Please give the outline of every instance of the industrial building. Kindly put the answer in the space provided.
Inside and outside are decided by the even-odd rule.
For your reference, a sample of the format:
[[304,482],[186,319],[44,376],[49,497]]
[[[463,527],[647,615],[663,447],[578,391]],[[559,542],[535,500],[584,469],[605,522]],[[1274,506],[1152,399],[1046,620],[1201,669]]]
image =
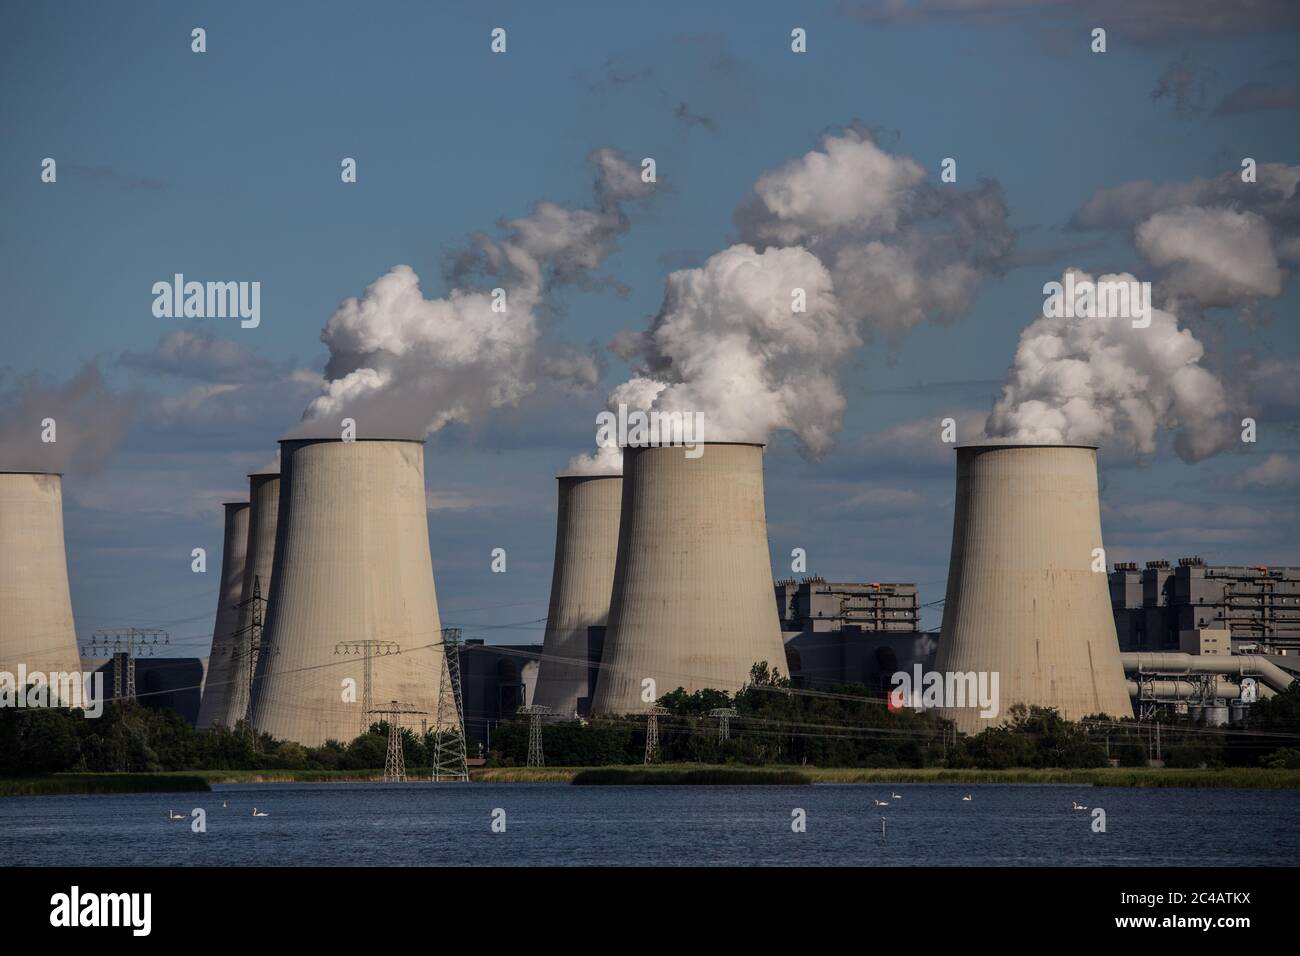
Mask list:
[[599,675],[591,710],[595,715],[644,712],[660,696],[682,686],[688,693],[707,688],[735,692],[748,681],[752,665],[763,660],[777,667],[786,658],[772,593],[772,576],[764,504],[762,444],[708,442],[694,459],[681,447],[626,447],[617,558]]
[[555,714],[566,716],[585,715],[590,711],[588,648],[588,627],[606,625],[616,562],[623,480],[620,476],[561,476],[557,479],[558,495],[556,546],[544,646],[535,699],[528,702],[551,708]]
[[76,672],[80,658],[73,619],[64,540],[62,482],[60,474],[28,472],[0,472],[0,599],[0,671],[17,674],[21,664],[30,672]]
[[235,670],[238,648],[236,633],[238,629],[239,605],[247,552],[250,505],[246,502],[226,502],[224,506],[224,526],[221,574],[211,650],[209,656],[210,666],[203,688],[196,726],[206,728],[216,725],[233,727],[234,721],[229,720],[229,701],[236,681]]
[[974,733],[1001,722],[1013,704],[1049,706],[1071,721],[1094,713],[1126,718],[1132,715],[1104,573],[1093,569],[1102,545],[1095,446],[987,444],[958,446],[954,526],[942,631],[934,668],[941,673],[998,674],[998,715],[986,719],[977,707],[951,702],[939,711],[965,733]]
[[[157,711],[172,710],[187,722],[199,727],[201,695],[209,665],[209,658],[187,658],[140,656],[134,658],[135,698],[144,708]],[[81,658],[82,673],[102,672],[105,697],[110,700],[115,698],[114,687],[125,687],[127,682],[125,672],[128,665],[127,654],[121,653],[108,658]]]
[[796,687],[824,688],[843,683],[858,683],[884,695],[891,687],[891,676],[900,671],[910,672],[918,662],[927,671],[933,666],[938,634],[921,632],[919,595],[915,583],[831,583],[816,575],[797,580],[789,579],[775,582],[774,589],[786,655],[786,670]]
[[1116,563],[1110,575],[1110,596],[1121,649],[1125,651],[1175,651],[1183,649],[1184,635],[1203,629],[1230,631],[1233,653],[1256,652],[1283,655],[1300,655],[1300,567],[1208,566],[1198,557],[1185,557],[1173,565],[1167,560],[1147,561],[1140,571],[1136,563]]
[[443,662],[440,623],[429,544],[422,440],[302,439],[281,441],[281,478],[272,579],[251,706],[253,727],[259,732],[309,745],[354,738],[372,719],[367,709],[397,702],[411,714],[409,726],[435,720]]

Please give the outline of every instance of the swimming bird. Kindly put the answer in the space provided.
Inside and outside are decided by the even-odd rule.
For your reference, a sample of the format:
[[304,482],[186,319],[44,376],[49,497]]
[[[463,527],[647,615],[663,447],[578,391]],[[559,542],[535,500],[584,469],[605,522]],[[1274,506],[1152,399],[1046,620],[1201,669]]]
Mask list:
[[223,800],[222,808],[227,808],[227,802]]
[[972,796],[969,794],[962,796],[962,801],[969,802],[973,800]]
[[168,812],[168,819],[173,820],[180,820],[185,819],[184,815],[175,813],[169,809]]
[[257,817],[268,817],[270,813],[264,812],[260,812],[255,806],[252,812],[252,816]]
[[873,799],[873,804],[876,806],[888,806],[888,801],[882,801],[878,799]]
[[891,798],[895,800],[902,799],[902,795],[895,793],[891,791]]
[[1075,801],[1072,801],[1072,809],[1077,811],[1084,810],[1088,810],[1088,806],[1082,805]]

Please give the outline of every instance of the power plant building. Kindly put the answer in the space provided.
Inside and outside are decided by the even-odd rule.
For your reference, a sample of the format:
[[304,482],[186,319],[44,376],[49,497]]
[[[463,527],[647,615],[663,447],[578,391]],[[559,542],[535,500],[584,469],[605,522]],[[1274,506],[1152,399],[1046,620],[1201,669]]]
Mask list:
[[372,720],[363,708],[368,698],[376,708],[395,702],[428,716],[411,715],[408,726],[436,719],[443,653],[427,526],[423,441],[304,439],[281,441],[281,475],[273,573],[252,704],[252,722],[256,731],[309,745],[351,740]]
[[70,673],[78,671],[80,659],[70,598],[63,526],[62,480],[59,474],[28,472],[0,472],[0,663],[0,670],[18,676],[22,664],[28,673]]
[[772,576],[764,506],[763,447],[755,443],[704,443],[698,458],[688,458],[686,448],[669,446],[625,448],[620,526],[614,579],[592,714],[643,713],[659,697],[680,687],[689,693],[708,688],[734,693],[748,682],[752,666],[760,661],[779,668],[786,658],[772,593]]
[[776,600],[785,647],[787,671],[796,687],[828,688],[838,684],[860,684],[884,694],[892,687],[891,677],[900,670],[910,673],[917,662],[927,671],[933,666],[938,634],[921,630],[919,594],[915,583],[833,583],[813,574],[800,580],[790,579],[774,582]]
[[1013,704],[1049,706],[1071,721],[1089,715],[1132,716],[1103,567],[1096,569],[1102,546],[1095,446],[986,444],[958,446],[954,528],[942,630],[934,669],[943,674],[998,675],[998,714],[986,717],[972,701],[947,700],[940,712],[968,734],[1002,722]]
[[567,716],[586,715],[590,711],[588,651],[588,627],[606,625],[615,569],[623,482],[621,476],[559,476],[555,557],[543,654],[533,703],[550,707],[556,714]]
[[1189,633],[1205,629],[1230,631],[1234,650],[1284,655],[1300,655],[1300,567],[1208,566],[1199,557],[1185,557],[1173,565],[1167,560],[1148,561],[1140,571],[1136,563],[1117,563],[1110,575],[1110,596],[1120,644],[1123,651],[1179,651]]
[[199,729],[207,729],[214,725],[233,726],[233,721],[228,721],[229,703],[235,683],[235,666],[238,649],[237,635],[241,592],[247,552],[250,504],[246,502],[229,502],[224,504],[224,526],[221,574],[208,671],[204,684],[197,722]]

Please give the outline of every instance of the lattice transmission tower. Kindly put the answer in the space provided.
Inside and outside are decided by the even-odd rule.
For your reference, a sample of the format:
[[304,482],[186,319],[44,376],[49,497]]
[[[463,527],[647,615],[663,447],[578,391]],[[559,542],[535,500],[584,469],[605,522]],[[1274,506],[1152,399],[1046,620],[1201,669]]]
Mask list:
[[362,712],[359,736],[369,732],[370,720],[373,704],[373,661],[375,657],[400,654],[400,645],[392,641],[373,639],[359,639],[361,640],[338,642],[335,647],[335,654],[345,656],[361,656],[363,660],[362,698]]
[[713,709],[709,712],[709,716],[719,719],[719,743],[726,743],[729,739],[729,733],[730,719],[737,716],[737,709],[728,707],[726,708],[717,708]]
[[91,657],[112,655],[113,663],[113,698],[135,700],[137,696],[136,671],[135,661],[138,656],[153,656],[156,646],[170,644],[169,634],[162,629],[129,627],[125,629],[101,630],[93,633],[90,643],[82,648],[83,655]]
[[260,590],[260,576],[255,575],[253,593],[248,600],[235,605],[239,611],[239,620],[244,620],[244,609],[248,609],[249,623],[235,633],[233,647],[236,666],[235,676],[231,691],[234,697],[232,710],[237,716],[235,720],[244,719],[247,734],[253,737],[251,725],[251,709],[256,669],[261,650],[261,641],[263,626],[263,611],[266,601]]
[[653,706],[646,711],[647,723],[646,745],[644,763],[648,765],[658,761],[659,756],[658,749],[658,717],[667,716],[671,713],[668,709],[661,706]]
[[442,628],[444,660],[438,698],[432,780],[436,781],[453,780],[468,782],[468,777],[460,670],[460,647],[461,629],[454,627]]
[[553,713],[552,708],[542,705],[527,705],[517,709],[516,714],[529,716],[529,746],[527,762],[528,767],[545,767],[543,748],[542,727],[542,718]]
[[385,766],[384,782],[406,782],[404,749],[402,744],[404,723],[402,717],[417,715],[428,715],[427,711],[419,709],[413,705],[393,700],[387,707],[371,710],[371,715],[386,718],[388,725],[388,743]]

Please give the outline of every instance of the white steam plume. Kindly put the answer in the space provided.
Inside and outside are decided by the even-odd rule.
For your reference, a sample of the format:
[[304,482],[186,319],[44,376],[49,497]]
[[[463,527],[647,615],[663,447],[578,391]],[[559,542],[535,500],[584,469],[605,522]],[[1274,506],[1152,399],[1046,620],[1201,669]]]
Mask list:
[[[663,305],[645,334],[620,333],[611,347],[621,357],[636,361],[633,378],[610,395],[609,407],[704,413],[706,440],[765,441],[774,430],[790,431],[807,457],[825,455],[841,426],[846,403],[839,385],[839,370],[864,340],[878,334],[895,339],[923,321],[954,321],[967,311],[985,277],[1004,268],[1013,242],[999,186],[989,181],[970,191],[925,182],[925,170],[911,158],[887,153],[859,126],[823,137],[820,148],[759,177],[752,195],[734,215],[744,242],[716,253],[699,268],[676,271],[668,277]],[[796,288],[806,296],[806,311],[792,309]],[[569,468],[600,466],[594,458],[571,460]]]
[[[332,315],[320,337],[329,349],[323,394],[310,403],[296,435],[336,434],[341,417],[355,418],[359,433],[389,437],[423,437],[453,422],[470,423],[492,409],[516,404],[550,374],[566,386],[594,377],[570,352],[548,357],[538,354],[538,311],[548,284],[586,281],[616,247],[617,240],[630,225],[623,203],[648,196],[655,188],[613,150],[601,148],[588,157],[597,170],[593,208],[571,208],[539,201],[530,215],[507,222],[503,239],[477,234],[452,269],[453,287],[443,298],[425,298],[417,274],[408,266],[400,264],[372,283],[361,297],[346,299]],[[461,282],[472,274],[488,277],[505,293],[503,312],[491,291],[466,288]]]
[[[1200,363],[1205,349],[1172,313],[1152,308],[1149,328],[1134,328],[1130,318],[1040,318],[1024,329],[1005,386],[987,421],[985,432],[992,438],[1037,443],[1124,444],[1142,457],[1155,452],[1158,428],[1176,431],[1175,450],[1186,461],[1200,460],[1226,448],[1233,439],[1223,383]],[[1099,281],[1134,282],[1131,274],[1104,275]],[[1077,270],[1074,282],[1091,281],[1092,277]]]

